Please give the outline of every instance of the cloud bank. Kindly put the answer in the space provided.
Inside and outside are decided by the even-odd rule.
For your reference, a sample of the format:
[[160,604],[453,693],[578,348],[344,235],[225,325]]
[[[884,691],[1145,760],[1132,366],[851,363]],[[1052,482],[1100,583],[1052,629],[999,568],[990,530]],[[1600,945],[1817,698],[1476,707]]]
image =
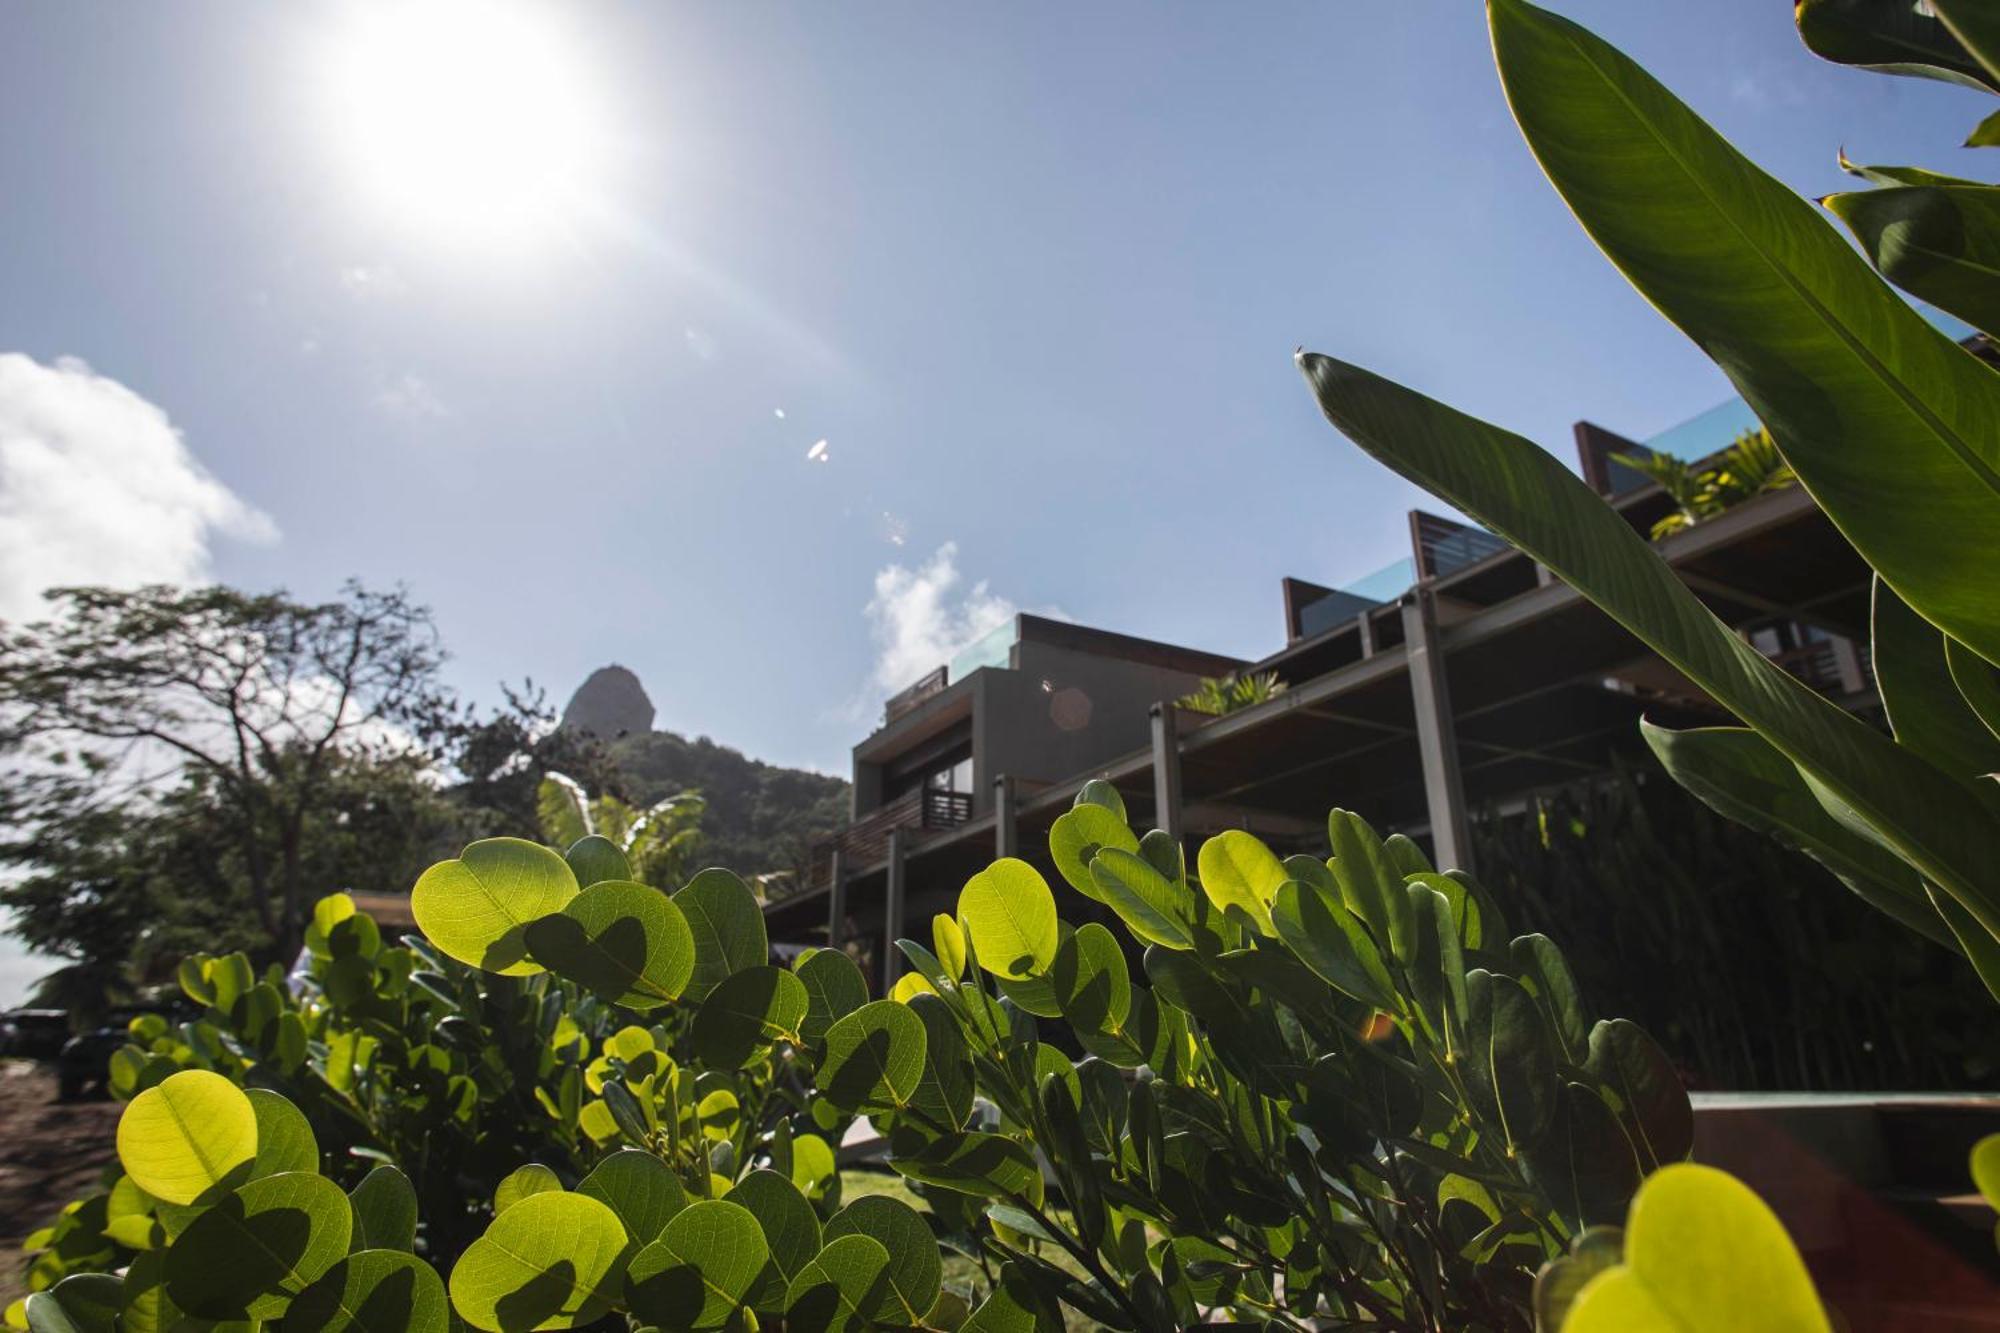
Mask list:
[[276,540],[276,524],[207,473],[161,408],[78,360],[66,357],[46,366],[21,353],[0,353],[0,620],[27,620],[41,614],[41,591],[54,586],[86,584],[200,583],[210,578],[210,543],[216,536],[256,542]]
[[891,694],[908,686],[1016,614],[1019,608],[1012,602],[991,592],[985,580],[962,588],[955,543],[947,542],[915,570],[896,562],[876,573],[873,596],[864,610],[878,652],[870,684]]

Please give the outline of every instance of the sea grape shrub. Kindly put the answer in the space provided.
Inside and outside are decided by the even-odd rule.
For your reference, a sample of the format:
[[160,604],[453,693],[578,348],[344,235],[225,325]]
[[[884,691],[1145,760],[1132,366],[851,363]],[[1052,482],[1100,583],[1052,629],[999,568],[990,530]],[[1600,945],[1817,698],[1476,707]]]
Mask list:
[[[1591,1022],[1559,949],[1539,934],[1509,939],[1500,907],[1466,874],[1438,874],[1407,838],[1382,839],[1348,811],[1329,817],[1330,858],[1280,855],[1242,831],[1208,839],[1190,870],[1172,837],[1132,831],[1115,789],[1093,782],[1051,831],[1050,851],[1084,924],[1063,921],[1048,882],[1027,862],[1003,859],[967,883],[955,916],[937,919],[931,946],[902,942],[914,971],[897,989],[934,1043],[940,1033],[970,1068],[878,1095],[899,1171],[935,1187],[984,1198],[985,1244],[1031,1292],[1112,1328],[1177,1327],[1224,1318],[1251,1322],[1328,1318],[1412,1329],[1532,1329],[1534,1274],[1594,1225],[1619,1222],[1642,1177],[1689,1154],[1692,1111],[1667,1059],[1641,1030],[1621,1020]],[[1088,1054],[1075,1066],[1038,1037],[1041,1022],[1065,1022]],[[998,1110],[987,1130],[954,1123],[974,1090]]]

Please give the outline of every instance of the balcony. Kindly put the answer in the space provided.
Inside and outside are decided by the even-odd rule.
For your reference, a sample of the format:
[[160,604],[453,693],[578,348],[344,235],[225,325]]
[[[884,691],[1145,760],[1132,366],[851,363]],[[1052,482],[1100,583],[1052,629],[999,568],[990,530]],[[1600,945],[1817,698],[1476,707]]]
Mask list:
[[922,833],[953,829],[970,821],[973,815],[972,794],[921,787],[889,802],[834,836],[815,845],[811,852],[808,891],[829,887],[832,881],[833,853],[840,852],[849,872],[875,864],[886,858],[891,831],[902,829]]

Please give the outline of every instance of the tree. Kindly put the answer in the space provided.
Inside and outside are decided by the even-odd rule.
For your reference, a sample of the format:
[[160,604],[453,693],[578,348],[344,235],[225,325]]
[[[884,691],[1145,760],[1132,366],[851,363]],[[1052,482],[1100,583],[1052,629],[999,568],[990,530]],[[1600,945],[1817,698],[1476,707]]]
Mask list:
[[616,844],[628,859],[634,880],[672,891],[684,884],[691,861],[700,847],[705,799],[697,792],[686,790],[640,808],[607,791],[592,798],[581,784],[564,774],[551,770],[542,779],[537,793],[542,838],[561,850],[588,836],[601,836]]
[[[428,611],[399,589],[378,592],[350,582],[335,600],[317,604],[223,588],[53,589],[48,619],[0,631],[0,752],[11,768],[4,814],[17,833],[6,858],[41,870],[41,880],[68,868],[113,829],[117,846],[148,835],[148,821],[180,821],[181,832],[200,835],[192,854],[203,873],[182,888],[206,881],[215,901],[251,913],[268,947],[297,938],[307,905],[329,888],[316,848],[323,823],[354,809],[353,787],[393,775],[401,790],[465,724],[438,675],[445,655]],[[67,951],[103,958],[84,931],[73,930]],[[8,896],[34,914],[38,893],[23,885]],[[135,913],[146,899],[127,884],[119,900]],[[30,918],[19,932],[34,942],[42,931]]]

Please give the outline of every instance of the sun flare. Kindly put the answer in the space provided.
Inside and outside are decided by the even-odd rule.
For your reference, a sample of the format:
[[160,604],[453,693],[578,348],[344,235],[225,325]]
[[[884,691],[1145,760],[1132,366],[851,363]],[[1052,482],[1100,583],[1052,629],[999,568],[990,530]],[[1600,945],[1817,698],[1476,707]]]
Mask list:
[[606,131],[586,67],[557,11],[533,0],[402,0],[362,8],[328,46],[327,116],[362,202],[394,221],[448,243],[517,245],[546,239],[582,217],[604,185]]

